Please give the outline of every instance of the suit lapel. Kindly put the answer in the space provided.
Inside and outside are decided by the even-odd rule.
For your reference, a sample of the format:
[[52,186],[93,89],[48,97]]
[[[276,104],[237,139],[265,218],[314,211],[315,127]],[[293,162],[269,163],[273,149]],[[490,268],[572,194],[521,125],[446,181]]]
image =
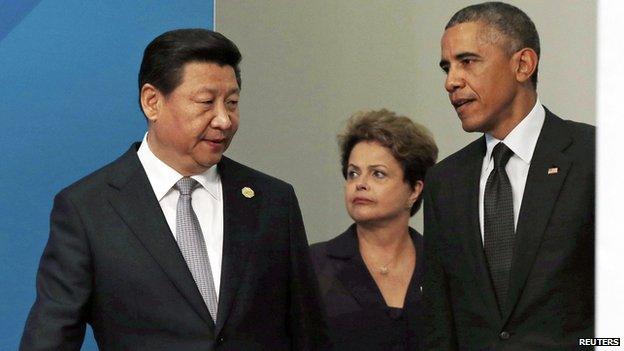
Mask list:
[[458,181],[454,184],[453,191],[459,195],[453,198],[462,199],[466,199],[456,204],[457,208],[455,213],[459,213],[463,214],[461,222],[456,227],[463,230],[460,235],[465,252],[470,253],[469,258],[469,264],[476,279],[476,284],[480,290],[480,294],[487,309],[490,314],[490,318],[494,320],[500,320],[500,315],[484,252],[479,219],[479,193],[481,170],[486,148],[485,142],[485,138],[481,137],[469,146],[463,166],[458,171]]
[[[246,176],[248,172],[241,166],[224,156],[218,166],[223,188],[224,212],[224,235],[222,267],[216,330],[216,336],[221,331],[227,320],[237,295],[245,292],[239,291],[242,279],[249,270],[245,268],[248,262],[249,250],[252,246],[258,231],[257,224],[259,207],[263,194]],[[255,191],[252,197],[243,196],[242,190],[245,186]]]
[[384,299],[364,263],[359,252],[355,224],[353,224],[349,229],[339,236],[331,241],[328,250],[328,255],[334,260],[340,260],[340,268],[336,275],[337,278],[363,309],[383,306]]
[[181,294],[208,324],[214,327],[212,320],[203,300],[166,221],[148,179],[136,153],[139,144],[137,142],[120,160],[119,172],[113,174],[110,184],[115,190],[109,198],[109,202],[149,253],[163,270]]
[[[532,266],[553,208],[572,162],[563,152],[570,144],[572,140],[562,120],[546,109],[546,118],[538,139],[528,174],[517,226],[511,274],[509,297],[507,303],[509,308],[504,320],[508,319],[520,295]],[[557,168],[557,172],[549,175],[549,169]]]

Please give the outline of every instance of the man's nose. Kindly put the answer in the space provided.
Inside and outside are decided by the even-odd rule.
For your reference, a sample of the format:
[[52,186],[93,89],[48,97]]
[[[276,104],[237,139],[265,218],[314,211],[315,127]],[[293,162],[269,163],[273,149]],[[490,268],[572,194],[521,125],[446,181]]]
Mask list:
[[451,93],[463,87],[465,83],[465,82],[461,74],[458,70],[451,67],[448,72],[446,78],[445,83],[444,85],[447,92]]
[[215,117],[211,120],[211,126],[216,129],[228,129],[232,126],[231,118],[229,112],[226,107],[224,102],[218,102],[216,108],[216,113]]

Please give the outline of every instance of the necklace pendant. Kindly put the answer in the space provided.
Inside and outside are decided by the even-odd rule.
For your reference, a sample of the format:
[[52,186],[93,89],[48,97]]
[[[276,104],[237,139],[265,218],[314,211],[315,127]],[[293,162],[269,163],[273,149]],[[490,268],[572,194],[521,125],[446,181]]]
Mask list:
[[389,269],[388,266],[381,266],[379,270],[381,275],[387,275],[389,273]]

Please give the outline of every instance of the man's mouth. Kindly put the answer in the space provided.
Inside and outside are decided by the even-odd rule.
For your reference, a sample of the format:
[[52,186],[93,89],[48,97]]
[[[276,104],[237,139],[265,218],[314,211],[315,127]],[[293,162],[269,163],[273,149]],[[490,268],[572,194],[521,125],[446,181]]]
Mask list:
[[353,205],[354,204],[368,204],[373,203],[373,200],[369,199],[370,198],[361,197],[357,197],[352,200]]
[[227,142],[227,138],[205,138],[201,141],[206,145],[207,145],[214,151],[223,151],[226,146]]
[[223,137],[224,138],[205,138],[202,140],[207,141],[212,143],[219,144],[224,143],[227,139]]
[[458,99],[453,99],[451,102],[454,107],[456,110],[465,105],[474,101],[474,99],[462,98]]

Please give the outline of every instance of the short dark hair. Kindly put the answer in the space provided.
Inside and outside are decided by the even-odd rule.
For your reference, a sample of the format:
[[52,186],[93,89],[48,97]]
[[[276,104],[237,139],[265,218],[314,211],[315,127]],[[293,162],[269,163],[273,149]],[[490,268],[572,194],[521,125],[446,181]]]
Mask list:
[[231,66],[234,70],[239,88],[241,87],[241,80],[239,64],[242,57],[236,45],[230,40],[221,34],[207,29],[194,28],[192,29],[179,29],[166,32],[160,35],[148,44],[144,53],[138,76],[139,94],[143,86],[148,83],[155,87],[162,93],[167,96],[181,84],[183,66],[190,62],[208,62],[215,63],[221,66]]
[[[338,142],[340,146],[342,173],[346,180],[350,154],[355,145],[363,141],[375,141],[388,148],[397,161],[401,164],[404,175],[404,180],[413,188],[419,180],[424,181],[427,170],[437,161],[438,149],[430,132],[423,126],[404,116],[399,116],[394,112],[384,109],[374,111],[360,111],[351,116],[343,133],[338,136]],[[410,210],[410,215],[414,215],[418,210],[422,202],[422,196],[419,197]]]
[[[469,22],[482,22],[492,27],[509,39],[509,43],[508,52],[513,53],[523,48],[531,48],[536,52],[539,60],[540,54],[540,40],[535,25],[528,15],[518,8],[512,5],[501,2],[486,2],[480,4],[472,5],[464,8],[455,13],[446,25],[445,30],[458,24]],[[534,88],[537,88],[538,74],[538,68],[537,66],[531,78]]]

